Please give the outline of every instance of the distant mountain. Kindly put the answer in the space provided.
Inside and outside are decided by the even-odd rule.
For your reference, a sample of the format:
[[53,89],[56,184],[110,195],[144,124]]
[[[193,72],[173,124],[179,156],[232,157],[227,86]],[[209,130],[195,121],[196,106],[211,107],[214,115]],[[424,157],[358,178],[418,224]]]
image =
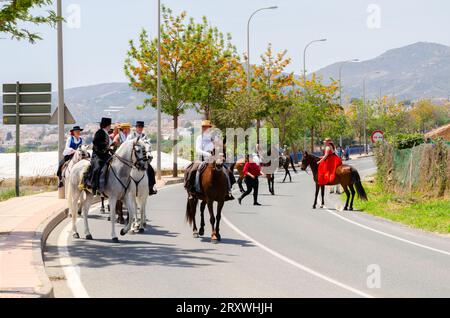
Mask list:
[[[342,78],[343,92],[345,96],[354,97],[361,97],[363,88],[363,78],[366,77],[366,90],[368,98],[379,97],[381,88],[381,95],[395,95],[397,99],[407,99],[412,100],[422,98],[448,98],[450,94],[450,47],[434,43],[421,42],[391,50],[373,59],[356,63],[349,63],[343,67]],[[321,75],[325,81],[331,78],[339,80],[339,68],[343,62],[339,62],[318,70],[316,74]]]
[[[145,98],[145,94],[136,92],[131,89],[127,83],[108,83],[96,85],[67,89],[65,91],[65,102],[71,112],[77,121],[77,123],[82,125],[94,122],[105,116],[112,118],[114,122],[118,121],[127,122],[134,122],[137,120],[144,120],[148,123],[156,118],[156,110],[150,107],[138,111],[137,106],[142,105]],[[193,111],[188,111],[183,118],[189,119],[193,119],[197,118],[197,114]],[[53,93],[53,108],[57,103],[57,94]],[[111,109],[115,109],[119,111],[107,111]],[[163,118],[169,118],[165,114]]]

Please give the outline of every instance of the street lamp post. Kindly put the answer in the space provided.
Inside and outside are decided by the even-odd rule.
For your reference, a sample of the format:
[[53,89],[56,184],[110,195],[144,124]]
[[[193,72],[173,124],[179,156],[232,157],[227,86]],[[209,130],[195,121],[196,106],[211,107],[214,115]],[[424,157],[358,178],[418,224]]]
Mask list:
[[161,127],[161,0],[158,0],[158,45],[157,80],[157,180],[161,180],[161,138],[162,140]]
[[[276,6],[272,6],[270,7],[265,7],[254,11],[250,16],[248,20],[247,27],[247,89],[249,97],[250,97],[251,89],[251,74],[250,53],[250,24],[253,17],[259,12],[265,10],[271,10],[279,8]],[[259,143],[259,133],[260,121],[261,120],[257,119],[257,143]]]
[[[339,87],[340,105],[341,109],[343,108],[342,99],[342,70],[345,65],[349,63],[359,62],[359,59],[351,59],[353,60],[348,60],[343,62],[339,68]],[[340,146],[342,149],[342,134],[340,137]]]
[[[303,79],[304,85],[306,82],[306,72],[307,74],[306,67],[306,53],[308,48],[314,43],[319,42],[324,42],[328,40],[324,38],[325,39],[314,40],[310,42],[305,46],[303,54]],[[311,153],[315,152],[314,151],[314,140],[313,138],[314,130],[312,126],[311,133]],[[306,133],[305,131],[304,145],[304,149],[306,149]]]
[[[363,81],[363,129],[364,147],[364,151],[367,155],[368,153],[367,141],[366,122],[366,81],[367,77],[371,74],[367,74],[369,75],[364,76]],[[372,74],[378,74],[381,72],[377,71]]]
[[[58,161],[60,162],[63,157],[63,151],[65,147],[64,134],[65,125],[64,118],[65,120],[64,89],[64,85],[63,52],[63,22],[60,18],[57,23],[57,53],[58,75],[58,141]],[[57,0],[57,16],[62,19],[62,0]],[[61,200],[65,198],[65,194],[64,187],[60,187],[58,191],[58,196]]]

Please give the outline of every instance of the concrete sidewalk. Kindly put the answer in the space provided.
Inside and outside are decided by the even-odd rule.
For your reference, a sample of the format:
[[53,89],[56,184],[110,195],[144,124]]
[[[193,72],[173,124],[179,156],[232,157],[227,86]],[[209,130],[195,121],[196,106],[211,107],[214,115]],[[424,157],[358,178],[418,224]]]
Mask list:
[[[67,203],[65,199],[58,199],[58,192],[49,192],[40,194],[11,199],[0,203],[0,298],[11,297],[16,298],[31,297],[53,297],[53,288],[45,272],[42,256],[42,250],[48,235],[58,223],[66,217]],[[183,178],[163,177],[161,181],[157,181],[157,189],[165,186],[182,182]]]

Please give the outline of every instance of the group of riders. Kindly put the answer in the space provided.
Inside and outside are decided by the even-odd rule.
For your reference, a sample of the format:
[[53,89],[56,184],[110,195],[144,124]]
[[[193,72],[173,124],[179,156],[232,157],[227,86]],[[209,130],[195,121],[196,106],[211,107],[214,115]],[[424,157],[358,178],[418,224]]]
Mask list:
[[[116,151],[124,142],[138,138],[150,142],[144,131],[145,123],[141,121],[137,121],[132,132],[132,125],[128,123],[117,124],[112,129],[112,118],[102,118],[92,141],[92,153],[91,164],[80,185],[80,189],[91,191],[94,195],[99,192],[100,178],[103,169]],[[185,180],[185,186],[190,198],[196,194],[201,193],[200,184],[200,173],[213,155],[216,146],[214,137],[211,132],[212,124],[209,120],[203,120],[202,125],[202,133],[197,137],[195,145],[196,160],[186,169]],[[256,153],[252,156],[246,156],[244,171],[245,182],[248,190],[239,198],[239,202],[253,190],[255,205],[260,205],[257,201],[258,187],[258,178],[262,173],[260,167],[262,166],[259,146],[257,146]],[[319,161],[319,183],[326,184],[333,179],[336,168],[343,163],[336,154],[336,148],[331,140],[328,138],[324,141],[325,145],[324,157]],[[70,135],[67,139],[63,154],[64,158],[60,163],[58,168],[59,186],[62,187],[62,172],[66,163],[71,160],[75,152],[85,142],[81,135],[83,129],[75,125],[70,131]],[[223,172],[228,182],[228,192],[224,201],[234,200],[231,190],[235,180],[231,166],[223,165]],[[147,174],[149,185],[149,196],[157,193],[156,188],[155,172],[151,164],[147,164]]]

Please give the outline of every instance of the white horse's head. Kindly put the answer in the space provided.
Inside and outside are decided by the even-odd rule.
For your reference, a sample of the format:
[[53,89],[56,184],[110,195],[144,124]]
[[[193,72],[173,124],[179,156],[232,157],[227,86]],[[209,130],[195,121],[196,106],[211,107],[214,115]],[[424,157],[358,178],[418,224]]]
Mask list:
[[75,152],[74,157],[73,159],[78,162],[79,161],[90,158],[89,148],[87,145],[81,144]]

